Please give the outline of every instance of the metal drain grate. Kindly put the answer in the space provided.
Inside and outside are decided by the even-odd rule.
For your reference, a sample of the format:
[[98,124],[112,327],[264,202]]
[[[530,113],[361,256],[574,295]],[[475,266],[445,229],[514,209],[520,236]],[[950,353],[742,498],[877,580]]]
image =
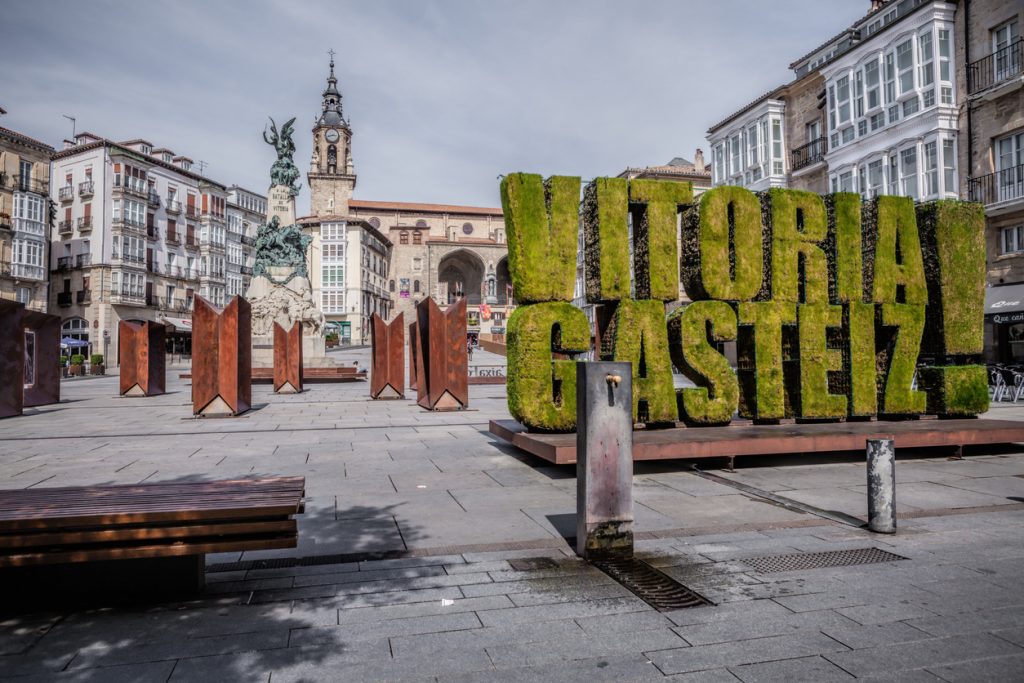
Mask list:
[[594,561],[594,565],[650,605],[659,611],[673,610],[714,604],[664,573],[637,559],[622,560]]
[[738,560],[763,573],[790,571],[888,562],[909,559],[877,548],[858,549],[835,551],[743,558]]

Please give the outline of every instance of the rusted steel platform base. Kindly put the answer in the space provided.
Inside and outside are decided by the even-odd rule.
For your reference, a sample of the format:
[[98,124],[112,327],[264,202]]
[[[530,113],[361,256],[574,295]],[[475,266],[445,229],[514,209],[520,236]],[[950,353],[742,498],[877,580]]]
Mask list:
[[[633,460],[725,458],[748,456],[864,450],[866,439],[894,438],[896,448],[949,447],[1024,442],[1024,422],[987,419],[924,419],[907,421],[886,421],[776,425],[735,424],[723,427],[652,429],[634,431]],[[556,464],[575,464],[576,434],[530,433],[515,420],[490,420],[489,432],[529,453]]]

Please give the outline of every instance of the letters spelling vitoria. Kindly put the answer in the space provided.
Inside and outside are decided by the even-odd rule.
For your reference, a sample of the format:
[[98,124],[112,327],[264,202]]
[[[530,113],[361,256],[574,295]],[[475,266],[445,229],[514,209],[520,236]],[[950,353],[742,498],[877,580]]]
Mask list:
[[[595,347],[595,358],[632,362],[634,419],[649,424],[683,422],[696,426],[727,425],[735,414],[766,423],[785,418],[824,420],[918,415],[971,416],[988,410],[986,367],[981,364],[985,275],[984,215],[980,205],[946,200],[916,205],[909,197],[884,196],[864,201],[856,193],[820,194],[779,188],[756,194],[740,187],[718,186],[695,199],[690,183],[600,177],[582,189],[580,178],[513,173],[502,178],[501,192],[509,249],[509,265],[517,306],[507,325],[508,399],[511,414],[532,430],[571,431],[575,425],[574,355]],[[573,305],[578,229],[583,226],[586,300],[597,305],[595,339],[585,312]],[[673,364],[696,385],[676,391],[673,386]],[[725,342],[735,342],[736,371],[722,351]],[[679,300],[681,285],[689,299],[666,317],[666,304]]]

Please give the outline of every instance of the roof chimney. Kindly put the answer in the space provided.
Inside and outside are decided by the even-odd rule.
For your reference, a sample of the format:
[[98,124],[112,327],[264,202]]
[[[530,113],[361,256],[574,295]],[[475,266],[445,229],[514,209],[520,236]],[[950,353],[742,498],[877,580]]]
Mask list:
[[871,8],[869,14],[877,11],[883,7],[886,1],[887,0],[871,0]]
[[694,171],[697,173],[703,173],[705,170],[705,165],[703,153],[701,149],[697,148],[695,152],[694,159]]

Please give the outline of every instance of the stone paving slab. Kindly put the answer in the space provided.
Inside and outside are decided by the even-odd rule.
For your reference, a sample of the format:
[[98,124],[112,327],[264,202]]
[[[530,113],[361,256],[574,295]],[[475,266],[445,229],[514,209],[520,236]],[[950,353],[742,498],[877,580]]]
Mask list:
[[[209,556],[209,564],[262,558],[386,551],[416,555],[383,559],[354,558],[335,564],[211,572],[208,589],[199,599],[137,607],[0,615],[0,680],[191,680],[529,681],[640,681],[883,680],[1024,680],[1024,510],[1021,505],[1024,455],[1006,449],[950,461],[947,453],[918,453],[897,462],[897,498],[914,517],[900,520],[899,534],[884,537],[775,505],[691,473],[686,463],[638,463],[635,470],[638,554],[719,604],[661,613],[574,556],[562,537],[574,532],[575,484],[573,469],[549,466],[494,440],[486,432],[487,419],[507,417],[501,387],[470,387],[472,412],[431,414],[406,402],[370,402],[363,384],[315,385],[299,396],[274,397],[263,384],[253,390],[260,409],[236,420],[189,420],[188,387],[172,375],[171,394],[151,400],[116,399],[116,376],[66,384],[64,403],[0,422],[0,477],[6,487],[177,480],[188,481],[270,474],[307,477],[307,513],[300,518],[298,549]],[[852,456],[741,460],[727,478],[853,515],[865,514],[863,463]],[[910,559],[900,562],[760,574],[741,561],[746,556],[881,547]],[[510,559],[554,557],[554,568],[515,570]],[[998,417],[1024,420],[1024,407],[997,406]]]

